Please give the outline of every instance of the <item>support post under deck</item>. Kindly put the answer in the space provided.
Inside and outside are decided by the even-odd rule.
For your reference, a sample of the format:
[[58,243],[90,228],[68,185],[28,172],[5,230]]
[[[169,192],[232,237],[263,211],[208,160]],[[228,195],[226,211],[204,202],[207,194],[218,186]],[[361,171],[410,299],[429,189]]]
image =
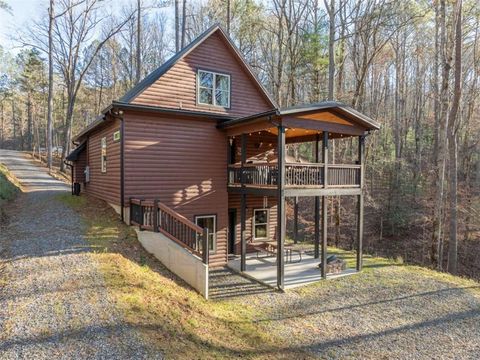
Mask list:
[[[314,206],[314,256],[317,260],[319,258],[320,250],[320,197],[316,195]],[[320,144],[320,137],[317,133],[315,144],[315,155],[314,153],[315,162],[318,163],[320,159],[319,151],[320,149],[319,142]]]
[[361,192],[358,196],[357,203],[357,212],[358,216],[357,223],[357,256],[356,267],[357,271],[361,271],[363,266],[363,238],[364,202],[363,194],[364,180],[364,167],[365,145],[365,136],[361,135],[358,139],[358,161],[360,165],[360,188]]
[[[246,247],[247,249],[246,242],[246,194],[242,191],[241,198],[241,230],[240,234],[241,242],[241,270],[243,273],[246,269]],[[246,134],[242,134],[241,137],[241,184],[242,188],[245,187],[245,178],[244,165],[246,161],[246,140],[247,142]]]
[[277,285],[280,290],[284,290],[284,244],[286,232],[285,205],[285,127],[280,125],[278,128],[278,148],[277,152],[278,162],[278,184],[277,188],[278,192],[277,194],[278,198],[277,209],[277,224],[278,228],[277,235]]
[[297,244],[298,242],[298,196],[295,196],[294,199],[294,222],[293,227],[294,225],[293,233],[294,243]]
[[[323,278],[326,279],[327,275],[327,239],[328,231],[327,227],[328,219],[328,196],[322,196],[322,253],[322,262],[321,260],[322,267],[321,269]],[[323,132],[322,151],[323,160],[324,166],[324,187],[327,188],[328,186],[328,132]]]

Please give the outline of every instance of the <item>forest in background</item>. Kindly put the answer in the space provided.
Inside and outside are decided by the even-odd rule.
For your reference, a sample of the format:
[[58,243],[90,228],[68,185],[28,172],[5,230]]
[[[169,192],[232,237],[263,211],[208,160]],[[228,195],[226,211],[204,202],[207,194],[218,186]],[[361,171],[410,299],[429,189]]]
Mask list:
[[[176,1],[131,0],[119,8],[114,1],[86,0],[45,0],[44,12],[34,21],[18,27],[14,39],[21,50],[0,48],[0,147],[31,151],[50,158],[48,149],[53,148],[53,160],[62,166],[61,158],[71,149],[71,137],[95,119],[102,109],[125,92],[212,24],[221,23],[262,82],[282,107],[333,99],[350,105],[379,122],[382,128],[367,137],[367,160],[364,250],[480,279],[480,129],[479,100],[480,36],[479,32],[480,6],[477,0],[234,0]],[[355,223],[353,199],[333,198],[329,199],[330,243],[347,248],[353,247]],[[300,202],[301,234],[308,239],[313,223],[313,200],[303,198]],[[335,140],[329,157],[339,162],[353,155],[356,140]],[[306,143],[288,148],[292,156],[311,157],[313,145]],[[5,0],[0,2],[0,11],[12,12]]]

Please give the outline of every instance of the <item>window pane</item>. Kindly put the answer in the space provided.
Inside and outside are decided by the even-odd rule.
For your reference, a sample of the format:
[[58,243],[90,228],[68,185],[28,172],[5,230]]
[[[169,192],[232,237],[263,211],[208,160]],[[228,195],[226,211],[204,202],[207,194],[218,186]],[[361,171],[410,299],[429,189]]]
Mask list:
[[[206,217],[196,218],[196,224],[203,229],[203,228],[207,228],[208,230],[208,236],[209,250],[214,251],[215,251],[215,241],[216,237],[215,230],[215,217],[213,216],[208,216],[210,217]],[[201,236],[198,236],[197,239],[198,245],[197,245],[200,250],[202,246],[201,241]]]
[[200,88],[199,91],[200,91],[199,102],[203,104],[213,104],[212,90],[210,89]]
[[203,229],[204,228],[208,228],[210,234],[214,232],[214,218],[212,217],[206,217],[204,218],[197,218],[197,225]]
[[199,85],[203,87],[212,88],[213,88],[213,74],[211,73],[200,71],[199,72]]
[[227,76],[216,74],[216,89],[227,91],[229,90],[229,77]]
[[228,99],[229,94],[228,91],[216,90],[216,105],[220,106],[227,107],[229,106]]
[[255,223],[258,224],[266,224],[268,219],[267,214],[267,210],[262,210],[260,211],[256,211],[255,214]]
[[255,238],[266,238],[267,236],[267,225],[265,224],[263,225],[256,225],[255,228]]
[[209,238],[208,236],[209,244],[209,250],[215,250],[214,247],[214,234],[212,233],[210,234],[209,232]]

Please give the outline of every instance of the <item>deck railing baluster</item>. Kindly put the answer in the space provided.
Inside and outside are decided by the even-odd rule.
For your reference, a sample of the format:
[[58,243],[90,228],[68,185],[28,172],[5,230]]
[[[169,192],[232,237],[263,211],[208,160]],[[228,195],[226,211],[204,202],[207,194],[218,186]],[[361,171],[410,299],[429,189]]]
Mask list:
[[[285,167],[285,182],[286,186],[304,186],[308,187],[323,186],[325,177],[325,170],[323,164],[319,163],[287,163]],[[261,186],[277,186],[278,167],[276,163],[261,163],[259,164],[244,164],[243,170],[245,173],[244,180],[246,185]],[[329,186],[347,186],[358,187],[360,184],[360,165],[331,164],[329,167]],[[229,165],[229,186],[239,186],[242,176],[242,168],[238,165]]]

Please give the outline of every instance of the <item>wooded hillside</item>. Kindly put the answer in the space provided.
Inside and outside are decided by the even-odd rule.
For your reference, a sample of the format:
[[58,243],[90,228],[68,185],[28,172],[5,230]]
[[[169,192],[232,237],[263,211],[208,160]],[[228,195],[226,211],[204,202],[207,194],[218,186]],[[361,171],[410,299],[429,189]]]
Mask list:
[[[139,0],[127,2],[121,9],[112,1],[88,0],[45,0],[44,12],[26,26],[19,26],[15,39],[21,50],[0,48],[0,147],[46,153],[51,144],[58,163],[70,149],[72,135],[94,120],[103,108],[121,95],[205,29],[218,22],[224,27],[263,83],[282,107],[334,99],[348,104],[379,122],[382,128],[367,138],[366,251],[396,257],[454,273],[480,278],[480,32],[480,3],[476,0],[248,0],[171,1]],[[348,248],[351,244],[354,217],[349,215],[353,203],[333,197],[330,201],[331,243]],[[341,163],[354,147],[348,140],[336,140],[330,157]],[[303,231],[308,238],[313,206],[305,198],[300,205]],[[309,157],[312,152],[311,144],[289,148],[291,155]],[[8,2],[0,1],[0,11],[9,11]]]

